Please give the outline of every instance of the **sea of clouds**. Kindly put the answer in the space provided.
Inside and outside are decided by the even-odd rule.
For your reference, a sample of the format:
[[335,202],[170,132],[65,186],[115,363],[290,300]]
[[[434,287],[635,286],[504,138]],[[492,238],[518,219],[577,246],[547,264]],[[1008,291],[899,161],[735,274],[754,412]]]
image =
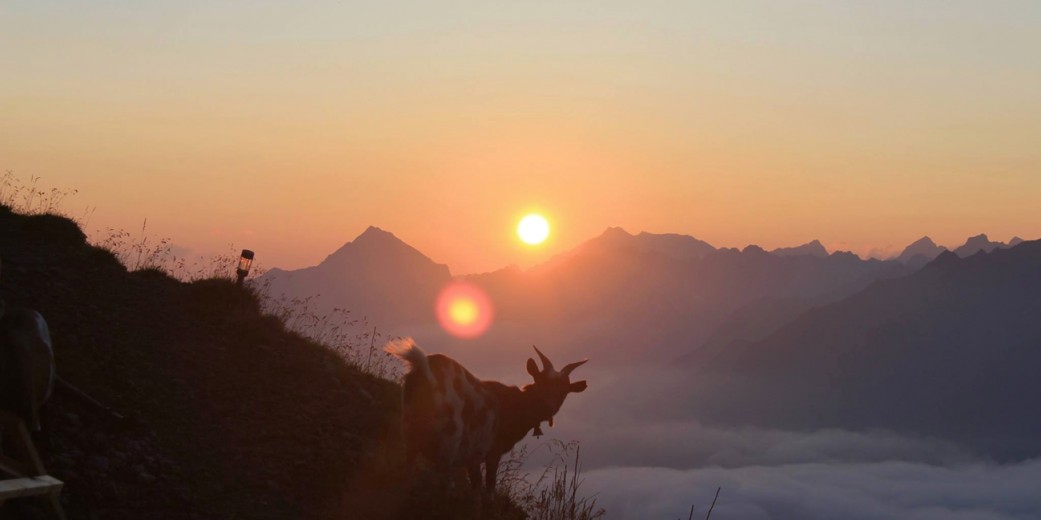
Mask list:
[[752,465],[734,468],[710,467],[684,470],[671,468],[625,466],[601,468],[585,472],[582,488],[586,493],[597,493],[598,504],[606,508],[609,520],[686,518],[692,504],[696,507],[695,518],[704,518],[717,487],[722,489],[711,518],[719,520],[872,520],[895,519],[924,520],[1025,520],[1041,518],[1041,461],[1033,460],[1017,464],[999,465],[980,463],[951,466],[896,461],[869,463],[810,463],[769,466]]
[[[687,518],[692,504],[696,507],[695,518],[704,518],[717,488],[723,488],[711,517],[715,520],[832,520],[945,519],[1002,520],[1041,519],[1041,459],[999,464],[944,440],[904,435],[889,431],[852,431],[833,429],[802,431],[708,425],[670,413],[654,413],[672,406],[664,395],[646,401],[646,392],[627,392],[635,384],[648,384],[647,378],[608,381],[608,376],[590,371],[590,380],[602,383],[585,394],[572,395],[556,418],[556,428],[544,428],[549,438],[580,441],[582,472],[581,495],[595,495],[599,506],[606,508],[608,520]],[[537,466],[539,449],[534,450],[533,461]],[[535,449],[545,438],[528,444]],[[665,383],[660,372],[656,382]]]
[[943,519],[1004,520],[1041,518],[1041,459],[999,465],[940,440],[905,437],[887,431],[855,432],[836,430],[801,432],[745,428],[735,429],[707,427],[693,421],[633,425],[619,424],[609,428],[574,422],[567,426],[558,425],[551,437],[581,440],[582,495],[594,495],[610,520],[687,518],[692,504],[696,507],[695,518],[704,518],[717,487],[722,489],[711,518],[723,520],[834,520]]
[[[711,518],[715,520],[1041,520],[1041,458],[1002,465],[948,441],[883,430],[857,431],[830,429],[804,431],[702,424],[684,405],[691,372],[682,366],[664,367],[657,365],[617,367],[598,366],[595,359],[575,372],[574,379],[588,379],[589,390],[569,396],[551,428],[542,425],[547,437],[527,441],[532,454],[526,466],[536,478],[550,458],[547,440],[579,441],[582,470],[580,495],[594,496],[609,520],[685,520],[694,504],[694,518],[704,518],[717,488],[722,488]],[[488,364],[472,363],[477,374],[520,385],[531,381],[522,370],[522,359],[531,353],[512,353],[509,364],[490,356]]]

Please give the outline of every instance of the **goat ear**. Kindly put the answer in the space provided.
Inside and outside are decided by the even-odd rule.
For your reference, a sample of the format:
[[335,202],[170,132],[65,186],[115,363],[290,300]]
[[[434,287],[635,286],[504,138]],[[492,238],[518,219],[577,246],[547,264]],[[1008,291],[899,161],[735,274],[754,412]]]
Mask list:
[[528,373],[534,378],[536,378],[540,375],[538,367],[536,363],[533,359],[529,358],[526,366]]
[[569,389],[570,392],[577,393],[584,391],[587,387],[587,382],[583,380],[571,383]]

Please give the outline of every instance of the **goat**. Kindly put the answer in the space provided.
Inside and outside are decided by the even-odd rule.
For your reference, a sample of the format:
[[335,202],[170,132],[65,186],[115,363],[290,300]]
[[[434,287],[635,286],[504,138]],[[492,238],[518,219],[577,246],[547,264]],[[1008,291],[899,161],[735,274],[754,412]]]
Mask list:
[[540,370],[534,360],[529,357],[526,367],[535,382],[520,388],[496,382],[479,380],[459,363],[442,354],[427,355],[411,338],[389,341],[384,350],[404,361],[409,368],[403,383],[403,422],[406,462],[411,468],[420,456],[432,462],[438,471],[448,474],[459,468],[465,468],[474,489],[481,486],[481,463],[485,464],[484,483],[488,493],[494,493],[498,468],[502,456],[533,429],[536,436],[542,434],[540,426],[544,420],[553,426],[553,418],[569,393],[585,391],[586,381],[570,382],[570,373],[588,360],[568,364],[558,372],[548,358],[535,348],[544,368]]
[[4,308],[0,302],[0,409],[9,410],[21,418],[33,432],[41,431],[39,410],[50,397],[55,383],[55,364],[49,330],[45,320],[37,311],[23,308]]

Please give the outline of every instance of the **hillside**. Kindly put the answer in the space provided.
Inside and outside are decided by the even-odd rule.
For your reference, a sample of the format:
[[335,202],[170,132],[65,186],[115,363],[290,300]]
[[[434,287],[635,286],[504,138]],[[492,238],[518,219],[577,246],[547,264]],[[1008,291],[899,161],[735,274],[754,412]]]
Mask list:
[[[401,518],[452,518],[472,516],[469,506],[409,494],[401,479],[398,438],[399,386],[361,373],[324,348],[286,331],[277,319],[261,315],[254,294],[223,279],[184,284],[153,270],[127,272],[111,253],[88,245],[81,230],[70,220],[53,216],[21,216],[0,206],[0,251],[3,261],[1,294],[7,304],[36,308],[48,319],[55,346],[58,374],[128,418],[120,422],[59,390],[43,411],[47,436],[38,443],[47,469],[67,484],[61,498],[70,519],[121,519],[246,518],[250,519]],[[30,501],[10,501],[3,512],[33,518],[34,507]],[[511,504],[497,504],[503,518],[520,515]]]

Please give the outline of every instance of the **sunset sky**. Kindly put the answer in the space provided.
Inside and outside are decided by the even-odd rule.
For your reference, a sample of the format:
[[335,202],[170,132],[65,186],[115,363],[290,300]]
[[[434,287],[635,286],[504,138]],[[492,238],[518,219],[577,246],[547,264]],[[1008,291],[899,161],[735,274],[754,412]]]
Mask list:
[[[40,185],[79,189],[66,211],[77,218],[92,205],[87,232],[112,227],[138,230],[146,217],[151,232],[194,254],[229,251],[230,244],[254,249],[263,265],[295,268],[314,264],[372,224],[387,229],[458,274],[535,263],[612,227],[691,234],[718,246],[788,246],[819,239],[831,249],[850,249],[863,254],[900,248],[925,234],[950,247],[981,231],[996,239],[1041,238],[1041,3],[944,1],[722,2],[482,2],[61,1],[6,1],[0,7],[0,171],[41,178]],[[520,216],[541,210],[554,229],[541,247],[524,246],[513,233]]]

